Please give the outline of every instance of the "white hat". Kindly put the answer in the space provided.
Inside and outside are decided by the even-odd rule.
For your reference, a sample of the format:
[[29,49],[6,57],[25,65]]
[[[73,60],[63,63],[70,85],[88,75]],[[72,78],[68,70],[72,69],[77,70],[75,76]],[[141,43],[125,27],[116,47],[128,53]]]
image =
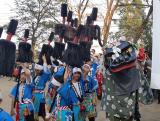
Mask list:
[[74,67],[73,70],[73,74],[77,72],[78,72],[82,73],[81,69],[76,67]]
[[60,81],[59,83],[53,76],[51,83],[56,86],[60,87],[61,85]]
[[37,70],[43,70],[43,66],[38,64],[37,65],[36,63],[34,68]]
[[0,92],[0,100],[2,100],[3,99],[1,91]]
[[83,68],[86,67],[88,67],[90,70],[91,68],[89,64],[85,64],[84,63]]

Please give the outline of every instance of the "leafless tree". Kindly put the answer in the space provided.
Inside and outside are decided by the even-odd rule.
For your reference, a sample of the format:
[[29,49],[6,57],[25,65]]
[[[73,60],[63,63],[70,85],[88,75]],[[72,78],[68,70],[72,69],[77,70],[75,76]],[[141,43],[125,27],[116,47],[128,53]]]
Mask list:
[[30,38],[32,45],[33,52],[37,46],[38,48],[40,44],[41,43],[48,39],[49,34],[53,28],[54,24],[60,21],[57,18],[58,15],[57,15],[60,9],[60,3],[64,0],[56,0],[58,1],[50,0],[15,0],[15,4],[16,8],[13,10],[16,12],[16,16],[15,17],[19,20],[18,33],[21,37],[22,32],[27,28],[30,29]]

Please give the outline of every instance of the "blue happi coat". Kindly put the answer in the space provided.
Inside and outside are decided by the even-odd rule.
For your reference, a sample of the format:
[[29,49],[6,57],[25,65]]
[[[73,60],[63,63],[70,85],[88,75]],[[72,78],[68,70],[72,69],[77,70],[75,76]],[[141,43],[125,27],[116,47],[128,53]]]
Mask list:
[[94,78],[95,78],[98,65],[96,62],[93,62],[91,66],[91,77]]
[[[98,82],[96,78],[94,77],[92,77],[88,75],[85,80],[84,78],[83,77],[82,75],[82,83],[84,86],[84,87],[85,93],[86,91],[90,93],[94,91],[98,88]],[[88,82],[88,86],[87,87],[88,89],[85,88],[85,81],[86,79]]]
[[[53,73],[52,77],[60,77],[64,75],[65,67],[62,66],[58,68],[57,72]],[[54,86],[55,85],[50,82],[48,86],[48,90],[54,87]]]
[[[34,111],[34,107],[32,102],[33,92],[33,85],[29,83],[25,83],[24,85],[20,84],[19,87],[19,89],[17,95],[18,100],[19,104],[19,121],[25,121],[24,114],[24,109],[27,107],[30,111],[30,112]],[[12,88],[10,95],[15,99],[16,97],[16,95],[18,84]],[[20,98],[20,92],[21,94],[20,89],[22,85],[23,87],[23,94]],[[26,101],[30,103],[26,104],[23,104],[25,103],[22,103]]]
[[34,98],[34,106],[35,110],[34,111],[35,117],[39,117],[38,116],[40,105],[41,103],[45,103],[45,97],[44,90],[46,86],[47,81],[49,81],[51,76],[51,71],[48,69],[47,64],[44,64],[43,67],[44,67],[43,72],[40,76],[35,76],[37,77],[33,79],[32,83],[34,86],[34,90],[35,90],[33,94]]
[[[72,110],[74,115],[74,121],[83,121],[83,120],[79,118],[80,112],[80,102],[74,91],[74,90],[71,85],[71,81],[69,79],[58,91],[58,96],[59,94],[61,98],[60,102],[60,106],[67,106],[71,107]],[[82,97],[85,96],[84,88],[82,87],[84,87],[82,82],[83,82],[81,79],[80,84],[79,82],[82,92]],[[56,103],[55,105],[54,109],[56,107]]]
[[[51,97],[50,92],[53,91],[58,91],[54,89],[56,88],[54,87],[58,87],[55,85],[50,81],[48,85],[48,94],[47,103],[46,101],[47,105],[51,106],[53,101],[53,98],[55,97]],[[63,77],[65,71],[65,67],[62,66],[58,68],[57,72],[53,73],[52,77],[50,78],[55,77],[53,78],[58,77]]]
[[14,121],[10,115],[2,109],[0,107],[0,121]]

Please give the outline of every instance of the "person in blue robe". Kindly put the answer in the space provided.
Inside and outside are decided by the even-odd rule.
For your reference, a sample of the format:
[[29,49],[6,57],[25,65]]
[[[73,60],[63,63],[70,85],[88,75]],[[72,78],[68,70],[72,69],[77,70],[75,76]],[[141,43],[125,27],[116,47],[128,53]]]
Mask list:
[[1,90],[0,92],[0,121],[14,121],[13,118],[8,114],[10,113],[8,113],[1,108],[2,99],[3,101]]
[[88,117],[89,121],[95,121],[96,113],[97,115],[96,110],[96,90],[98,87],[98,81],[93,77],[89,75],[90,69],[90,65],[86,64],[84,64],[82,68],[83,72],[82,70],[83,74],[82,72],[82,77],[85,93],[85,95],[83,103],[86,109],[85,111],[86,113],[86,117]]
[[38,121],[39,120],[39,116],[40,116],[44,119],[42,120],[45,120],[46,113],[45,110],[45,89],[47,81],[49,81],[51,76],[51,72],[48,68],[48,67],[45,55],[43,57],[43,66],[39,64],[35,64],[35,68],[34,66],[35,71],[35,75],[36,75],[33,79],[32,83],[34,86],[33,98],[34,106],[35,111],[34,109],[34,111],[35,121]]
[[34,121],[34,108],[32,100],[33,94],[33,86],[31,82],[32,78],[31,79],[30,71],[23,66],[23,68],[20,73],[20,82],[12,88],[10,95],[11,95],[12,100],[11,111],[11,115],[15,115],[16,112],[16,121]]
[[54,117],[56,121],[60,120],[61,121],[83,121],[85,120],[81,114],[85,109],[84,108],[81,104],[83,102],[83,98],[85,95],[82,81],[81,80],[81,70],[82,69],[74,67],[76,68],[73,68],[73,72],[71,77],[70,80],[66,81],[64,85],[57,91],[58,93],[53,110],[52,110]]
[[91,66],[91,74],[92,78],[95,78],[96,76],[96,72],[99,65],[98,62],[98,58],[97,57],[93,57],[92,63]]
[[63,80],[65,79],[63,79],[65,71],[65,67],[63,66],[57,66],[53,67],[55,68],[54,72],[51,78],[51,80],[48,85],[46,100],[47,108],[46,118],[47,120],[50,116],[51,109],[53,105],[54,104],[52,104],[55,99],[57,95],[57,91],[59,87],[60,88],[63,84],[64,82]]

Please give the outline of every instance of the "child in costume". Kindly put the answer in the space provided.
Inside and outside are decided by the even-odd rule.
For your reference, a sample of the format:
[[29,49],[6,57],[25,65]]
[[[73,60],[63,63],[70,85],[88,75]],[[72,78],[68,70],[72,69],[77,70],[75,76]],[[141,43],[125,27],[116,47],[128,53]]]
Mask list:
[[76,67],[73,69],[72,77],[58,90],[58,94],[56,99],[55,104],[53,111],[53,116],[55,120],[56,121],[84,121],[84,119],[81,115],[81,111],[82,113],[84,110],[84,106],[81,105],[82,101],[83,103],[84,92],[83,85],[81,79],[81,69]]
[[45,121],[45,114],[46,116],[45,111],[45,92],[44,92],[46,85],[47,81],[50,79],[51,73],[47,66],[46,56],[45,58],[45,56],[41,57],[43,58],[43,66],[39,64],[35,64],[35,75],[36,75],[33,80],[32,82],[34,86],[34,90],[33,94],[34,98],[34,103],[35,113],[34,111],[35,120],[38,121],[39,116],[43,116],[42,117]]
[[57,91],[59,87],[60,88],[62,84],[63,86],[64,81],[63,80],[65,69],[63,66],[57,67],[59,66],[54,67],[57,68],[53,74],[53,75],[50,82],[49,83],[48,87],[46,103],[47,103],[47,109],[46,118],[48,119],[50,117],[51,109],[52,109],[54,104],[53,104],[57,95]]
[[92,57],[91,71],[91,75],[89,75],[93,77],[91,78],[95,78],[96,76],[96,72],[99,65],[98,61],[98,57],[96,56],[94,57]]
[[83,103],[86,109],[85,111],[86,113],[86,117],[88,117],[89,121],[95,121],[96,113],[96,89],[98,88],[98,84],[97,80],[90,76],[89,75],[90,69],[90,65],[86,64],[84,64],[82,68],[83,68],[83,71],[82,78],[85,91],[85,95]]
[[32,90],[33,92],[33,85],[31,83],[31,79],[30,72],[29,70],[25,68],[26,67],[22,65],[23,68],[22,69],[20,73],[20,83],[19,83],[15,86],[13,88],[10,95],[11,95],[12,100],[11,111],[11,115],[14,115],[15,113],[15,108],[13,107],[16,107],[16,121],[34,121],[34,108],[32,100],[33,95]]
[[98,82],[98,86],[99,84],[97,91],[97,97],[100,101],[102,96],[102,91],[103,79],[103,75],[100,69],[100,66],[99,66],[96,73],[96,78]]

